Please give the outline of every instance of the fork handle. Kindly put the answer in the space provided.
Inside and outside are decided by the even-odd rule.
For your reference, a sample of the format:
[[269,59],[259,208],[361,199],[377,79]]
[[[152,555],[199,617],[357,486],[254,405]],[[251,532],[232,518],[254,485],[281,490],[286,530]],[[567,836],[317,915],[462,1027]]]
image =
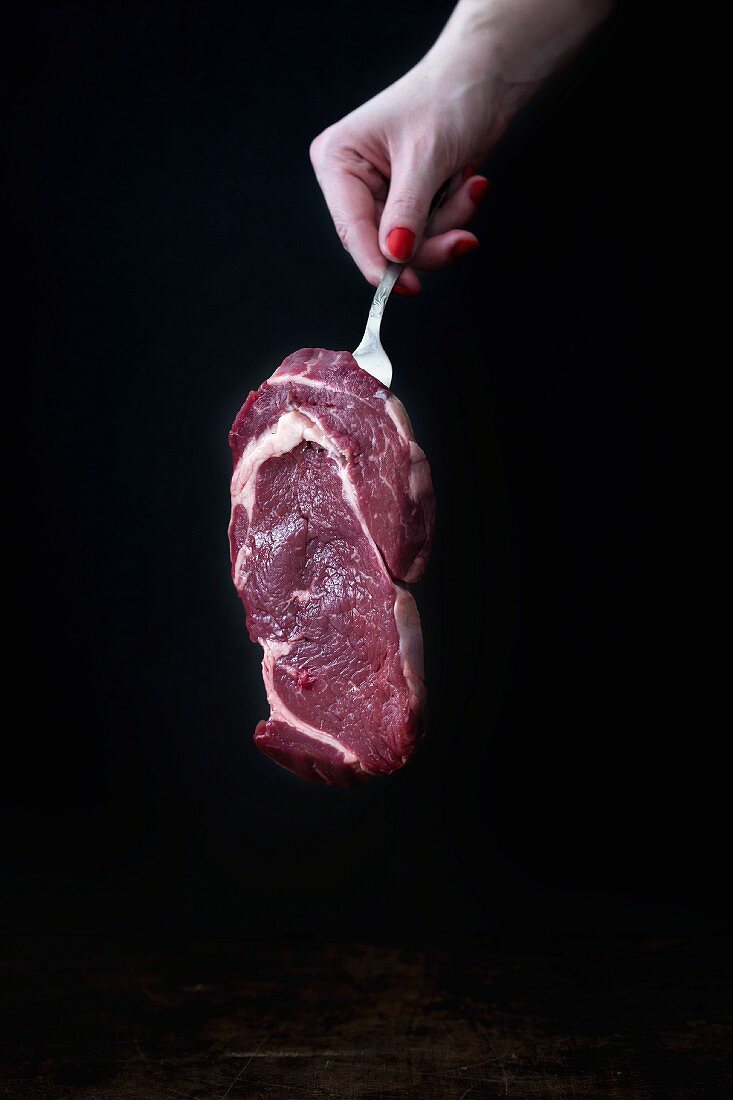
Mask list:
[[369,312],[369,319],[375,322],[374,329],[378,332],[385,305],[396,282],[401,272],[403,265],[396,262],[388,262],[387,266],[375,293]]
[[[377,335],[386,303],[404,265],[396,262],[388,262],[384,273],[375,293],[369,312],[369,319],[375,322],[374,326],[368,325],[368,329],[373,328]],[[429,228],[433,215],[442,202],[446,194],[450,181],[446,180],[435,194],[431,203],[425,229]]]

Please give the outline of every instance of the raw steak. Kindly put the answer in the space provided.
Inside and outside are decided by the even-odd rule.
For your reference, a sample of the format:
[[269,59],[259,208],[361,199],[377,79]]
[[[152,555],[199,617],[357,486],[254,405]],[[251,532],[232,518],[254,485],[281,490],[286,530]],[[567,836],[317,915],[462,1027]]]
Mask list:
[[434,500],[428,462],[416,442],[404,407],[394,395],[361,369],[349,353],[305,348],[293,354],[249,397],[235,420],[230,436],[234,465],[230,538],[233,579],[244,604],[250,638],[264,647],[263,672],[271,716],[257,725],[253,739],[266,755],[305,778],[345,787],[366,776],[394,772],[410,758],[422,731],[424,704],[422,636],[416,605],[405,583],[418,579],[427,564],[434,526]]

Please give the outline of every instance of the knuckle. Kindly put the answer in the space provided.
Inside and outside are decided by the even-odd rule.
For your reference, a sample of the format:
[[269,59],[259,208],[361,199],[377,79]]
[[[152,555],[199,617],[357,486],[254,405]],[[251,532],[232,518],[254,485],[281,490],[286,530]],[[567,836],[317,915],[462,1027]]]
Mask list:
[[393,196],[389,196],[392,215],[405,215],[411,218],[419,218],[423,216],[425,212],[424,207],[424,200],[418,191],[409,189],[403,189],[397,194]]
[[309,149],[309,154],[311,162],[314,167],[321,165],[332,152],[335,144],[334,133],[334,127],[329,127],[322,131],[311,141]]
[[334,225],[338,236],[344,249],[348,252],[350,251],[349,244],[351,225],[349,222],[336,218],[338,219],[334,219]]
[[311,162],[314,167],[322,166],[328,161],[337,161],[343,153],[346,142],[343,128],[339,122],[321,131],[310,143],[309,152]]
[[[353,255],[355,246],[358,254],[363,254],[363,233],[365,226],[369,224],[368,219],[358,217],[352,218],[336,215],[333,220],[337,234],[345,250]],[[360,236],[362,240],[362,248],[358,247]]]
[[311,142],[309,148],[309,157],[312,165],[315,167],[321,162],[324,143],[325,131],[323,131],[316,136]]

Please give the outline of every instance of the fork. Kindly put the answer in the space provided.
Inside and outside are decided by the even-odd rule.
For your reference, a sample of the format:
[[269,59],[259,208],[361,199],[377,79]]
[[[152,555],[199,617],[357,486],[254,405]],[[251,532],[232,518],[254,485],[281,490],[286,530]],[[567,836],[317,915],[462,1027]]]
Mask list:
[[[382,346],[380,338],[380,326],[385,307],[394,286],[404,265],[396,262],[389,262],[378,286],[371,304],[363,339],[352,355],[359,366],[374,377],[387,388],[391,387],[393,372],[392,364]],[[442,204],[449,186],[449,179],[441,187],[433,198],[425,231],[429,228],[435,210]]]
[[392,364],[382,346],[380,338],[380,326],[386,303],[402,269],[402,264],[390,261],[378,286],[371,305],[364,335],[360,344],[353,353],[354,358],[362,369],[368,372],[387,388],[390,388],[393,374]]

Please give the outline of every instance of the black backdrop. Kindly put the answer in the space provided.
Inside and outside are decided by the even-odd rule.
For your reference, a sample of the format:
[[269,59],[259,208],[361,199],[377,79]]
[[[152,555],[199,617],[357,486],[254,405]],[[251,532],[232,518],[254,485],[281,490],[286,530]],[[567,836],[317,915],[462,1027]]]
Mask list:
[[13,566],[7,574],[6,631],[14,650],[2,775],[4,856],[2,922],[7,931],[146,934],[289,931],[352,935],[704,927],[722,924],[717,730],[705,717],[693,667],[699,640],[689,622],[704,565],[690,526],[689,415],[678,384],[681,311],[680,225],[690,214],[670,139],[668,59],[658,28],[627,6],[591,54],[521,119],[485,168],[494,182],[476,225],[483,249],[449,271],[428,277],[420,300],[394,299],[384,328],[400,394],[431,460],[438,499],[438,534],[430,571],[417,588],[426,641],[432,727],[422,753],[402,774],[348,793],[305,785],[263,759],[249,741],[266,709],[257,650],[249,644],[227,564],[228,427],[247,393],[297,346],[354,347],[371,295],[335,237],[307,159],[311,136],[403,72],[437,35],[451,5],[423,1],[366,5],[271,3],[253,11],[232,3],[26,5],[12,28],[18,75],[11,107],[11,167],[5,204],[15,285],[13,377],[21,398],[9,414]]

